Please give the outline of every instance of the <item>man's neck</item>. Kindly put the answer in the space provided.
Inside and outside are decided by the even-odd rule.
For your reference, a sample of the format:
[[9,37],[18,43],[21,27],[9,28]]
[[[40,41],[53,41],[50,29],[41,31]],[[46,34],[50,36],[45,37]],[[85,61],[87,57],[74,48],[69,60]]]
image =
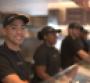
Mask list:
[[13,43],[5,42],[7,44],[8,48],[14,51],[20,51],[20,47],[17,45],[11,44]]

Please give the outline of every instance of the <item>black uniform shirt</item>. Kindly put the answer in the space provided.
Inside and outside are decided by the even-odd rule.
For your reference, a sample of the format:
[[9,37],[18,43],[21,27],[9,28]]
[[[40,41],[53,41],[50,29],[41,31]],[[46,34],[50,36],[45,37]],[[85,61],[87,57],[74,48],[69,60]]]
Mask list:
[[25,61],[24,63],[23,57],[22,57],[20,52],[16,52],[9,49],[6,45],[7,44],[0,46],[0,80],[1,80],[6,76],[11,74],[14,73],[18,74],[21,79],[24,80],[29,80],[29,76],[27,71]]
[[77,53],[81,48],[82,50],[82,47],[79,40],[75,39],[72,39],[72,37],[68,36],[62,41],[61,48],[61,64],[63,69],[64,69],[74,64],[75,62],[75,57],[78,56],[79,57],[77,54]]
[[46,67],[46,71],[49,75],[53,76],[54,75],[60,71],[60,56],[58,51],[56,51],[58,50],[53,47],[46,45],[48,44],[42,43],[44,44],[40,45],[40,47],[38,47],[36,51],[34,57],[36,67],[38,65],[42,66],[41,65],[47,66]]

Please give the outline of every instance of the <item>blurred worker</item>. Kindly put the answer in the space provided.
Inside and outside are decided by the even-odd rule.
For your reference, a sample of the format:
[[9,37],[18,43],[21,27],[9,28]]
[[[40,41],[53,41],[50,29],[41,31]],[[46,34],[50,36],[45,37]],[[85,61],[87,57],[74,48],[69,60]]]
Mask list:
[[87,40],[89,39],[87,39],[89,32],[85,29],[82,27],[81,30],[81,38],[80,36],[83,47],[83,49],[87,52],[89,52],[90,51],[89,46]]
[[60,32],[60,30],[56,30],[49,26],[45,26],[39,33],[38,31],[38,39],[43,41],[43,42],[37,49],[34,56],[35,64],[35,69],[36,73],[35,71],[37,78],[36,77],[37,81],[36,83],[40,81],[42,81],[52,79],[52,75],[53,76],[59,72],[60,70],[60,65],[61,67],[60,62],[60,56],[58,51],[54,46],[57,40],[57,36],[56,33]]
[[11,14],[6,17],[5,18],[3,22],[3,29],[2,27],[3,31],[4,39],[4,44],[0,46],[0,83],[30,83],[30,78],[29,78],[30,76],[27,68],[26,67],[26,63],[25,63],[21,53],[21,49],[20,47],[25,37],[25,30],[26,26],[25,28],[26,24],[30,21],[29,20],[26,16],[22,15]]
[[77,23],[73,23],[75,22],[71,23],[70,23],[68,27],[68,34],[62,42],[61,49],[61,64],[63,69],[64,69],[76,63],[77,63],[75,58],[76,56],[85,61],[90,62],[90,58],[89,54],[85,51],[83,50],[83,46],[81,45],[79,39],[80,41],[80,33],[81,25]]

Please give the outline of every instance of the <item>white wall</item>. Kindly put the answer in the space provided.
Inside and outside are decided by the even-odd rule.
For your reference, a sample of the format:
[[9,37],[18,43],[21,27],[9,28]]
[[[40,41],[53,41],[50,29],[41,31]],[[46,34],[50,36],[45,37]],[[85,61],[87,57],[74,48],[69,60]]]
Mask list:
[[48,3],[47,0],[0,0],[0,11],[7,12],[22,12],[34,15],[46,15],[47,13],[47,9],[48,5],[47,7]]

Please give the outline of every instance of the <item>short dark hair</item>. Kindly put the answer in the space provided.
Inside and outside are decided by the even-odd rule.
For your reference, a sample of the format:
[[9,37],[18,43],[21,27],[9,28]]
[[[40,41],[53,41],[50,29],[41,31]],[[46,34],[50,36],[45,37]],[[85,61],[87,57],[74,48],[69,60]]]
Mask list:
[[80,29],[80,31],[82,27],[79,23],[75,22],[73,22],[69,24],[68,28],[71,29]]

